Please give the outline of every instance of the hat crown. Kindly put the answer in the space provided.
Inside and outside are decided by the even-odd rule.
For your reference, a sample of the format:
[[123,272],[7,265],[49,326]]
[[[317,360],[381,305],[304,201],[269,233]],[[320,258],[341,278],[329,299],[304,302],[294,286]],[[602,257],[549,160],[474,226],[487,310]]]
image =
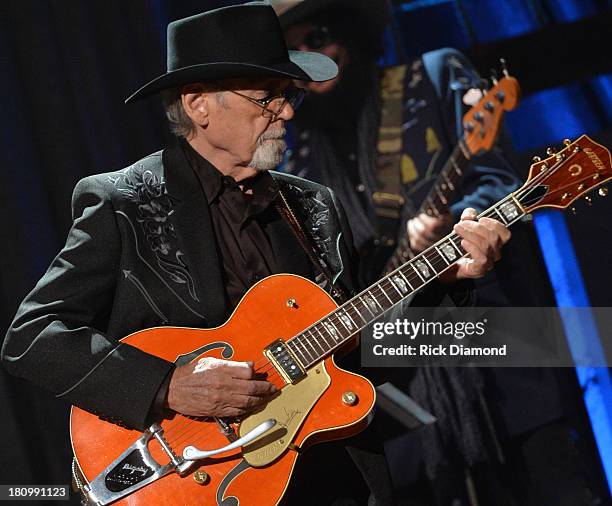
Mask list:
[[167,72],[147,83],[127,98],[126,102],[130,103],[156,92],[191,83],[223,79],[241,78],[258,79],[264,78],[293,79],[305,81],[324,81],[334,78],[338,71],[337,65],[329,58],[319,53],[287,50],[279,20],[269,3],[252,2],[247,4],[225,7],[172,22],[168,27]]
[[189,66],[221,62],[244,63],[275,63],[288,60],[288,55],[279,21],[272,7],[266,4],[254,2],[250,4],[225,7],[199,14],[169,23],[167,31],[167,68],[168,72]]

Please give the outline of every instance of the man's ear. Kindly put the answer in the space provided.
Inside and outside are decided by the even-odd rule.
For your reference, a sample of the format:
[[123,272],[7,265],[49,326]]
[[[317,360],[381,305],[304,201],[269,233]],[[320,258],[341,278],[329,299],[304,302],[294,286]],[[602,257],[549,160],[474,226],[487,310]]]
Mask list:
[[182,104],[186,113],[193,122],[201,127],[205,127],[208,125],[209,113],[209,94],[205,92],[203,86],[198,84],[192,84],[182,87],[181,94]]

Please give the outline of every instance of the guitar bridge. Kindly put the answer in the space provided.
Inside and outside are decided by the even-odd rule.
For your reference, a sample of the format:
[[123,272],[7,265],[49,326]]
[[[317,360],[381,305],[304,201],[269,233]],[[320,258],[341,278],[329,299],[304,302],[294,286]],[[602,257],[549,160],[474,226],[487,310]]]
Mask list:
[[[144,432],[141,437],[128,448],[98,476],[88,484],[82,483],[79,488],[86,496],[88,503],[101,506],[108,504],[128,495],[171,472],[176,472],[184,475],[194,464],[175,454],[163,436],[163,428],[158,424],[153,424]],[[170,459],[169,464],[161,465],[153,459],[148,449],[148,442],[152,439],[156,439]]]
[[272,363],[286,382],[293,384],[297,382],[306,376],[306,373],[299,361],[289,350],[286,344],[282,339],[278,339],[264,349],[264,354]]

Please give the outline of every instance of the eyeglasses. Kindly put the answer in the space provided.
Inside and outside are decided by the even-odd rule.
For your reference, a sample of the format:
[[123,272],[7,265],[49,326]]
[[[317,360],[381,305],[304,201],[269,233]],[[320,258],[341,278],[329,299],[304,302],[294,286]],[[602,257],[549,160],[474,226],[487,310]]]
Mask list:
[[282,93],[261,99],[256,99],[236,91],[219,86],[224,90],[240,96],[248,100],[258,106],[262,109],[262,116],[266,118],[271,118],[273,122],[282,111],[286,103],[289,103],[294,110],[297,110],[304,100],[305,92],[303,89],[293,85],[289,85]]

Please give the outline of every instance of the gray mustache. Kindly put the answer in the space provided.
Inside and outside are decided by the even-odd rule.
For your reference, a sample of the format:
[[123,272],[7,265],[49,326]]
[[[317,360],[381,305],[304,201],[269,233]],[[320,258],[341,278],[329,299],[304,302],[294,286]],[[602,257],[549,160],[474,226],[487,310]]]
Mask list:
[[282,129],[277,130],[270,132],[265,132],[260,136],[259,141],[261,142],[267,140],[274,139],[279,140],[283,139],[286,135],[286,129],[284,128]]

